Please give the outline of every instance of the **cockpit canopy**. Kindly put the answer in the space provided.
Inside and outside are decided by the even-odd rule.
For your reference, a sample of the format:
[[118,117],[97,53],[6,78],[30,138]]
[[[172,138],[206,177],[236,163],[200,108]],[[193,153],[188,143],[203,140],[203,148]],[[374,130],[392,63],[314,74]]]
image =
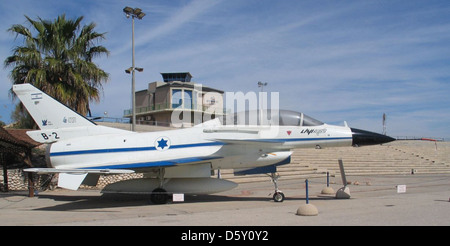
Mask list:
[[263,125],[268,125],[291,126],[314,126],[323,125],[324,123],[309,116],[305,114],[298,112],[287,110],[254,110],[240,112],[236,113],[226,116],[224,124],[231,125],[261,125],[261,121]]

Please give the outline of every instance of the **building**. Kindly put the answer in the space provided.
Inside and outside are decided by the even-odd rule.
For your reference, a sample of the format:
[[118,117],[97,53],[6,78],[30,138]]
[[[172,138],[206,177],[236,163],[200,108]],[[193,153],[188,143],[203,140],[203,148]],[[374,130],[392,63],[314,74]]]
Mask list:
[[[161,73],[164,81],[157,81],[149,83],[147,89],[135,92],[136,100],[136,124],[142,124],[173,126],[191,126],[223,115],[223,91],[205,86],[199,83],[191,82],[192,76],[189,72],[180,72],[178,73]],[[132,110],[124,110],[124,117],[132,119]]]

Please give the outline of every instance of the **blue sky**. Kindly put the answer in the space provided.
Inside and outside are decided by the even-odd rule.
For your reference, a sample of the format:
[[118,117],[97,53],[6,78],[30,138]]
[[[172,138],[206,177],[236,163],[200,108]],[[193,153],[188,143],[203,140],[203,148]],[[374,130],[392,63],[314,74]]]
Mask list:
[[[94,115],[102,115],[106,111],[110,117],[121,117],[124,109],[131,108],[131,77],[123,71],[131,65],[131,20],[126,18],[122,11],[125,6],[140,7],[147,15],[141,20],[136,21],[136,66],[144,68],[144,72],[136,75],[136,89],[145,89],[148,83],[161,80],[160,72],[173,72],[188,71],[194,76],[193,81],[227,91],[258,91],[257,81],[269,82],[266,91],[280,92],[280,107],[303,112],[327,123],[342,124],[345,119],[351,127],[382,132],[382,114],[387,114],[387,133],[392,136],[450,137],[450,1],[349,1],[257,0],[163,0],[143,1],[109,0],[51,1],[18,0],[0,2],[0,57],[2,62],[21,41],[6,31],[13,24],[25,24],[24,14],[32,18],[54,19],[63,13],[72,18],[84,16],[84,24],[95,21],[98,32],[106,32],[106,39],[101,44],[107,47],[111,53],[109,57],[98,58],[95,62],[110,74],[110,80],[104,87],[104,92],[100,103],[92,105]],[[10,69],[1,68],[0,73],[0,120],[10,122],[10,114],[14,104],[8,96],[8,91],[11,85],[8,75]]]

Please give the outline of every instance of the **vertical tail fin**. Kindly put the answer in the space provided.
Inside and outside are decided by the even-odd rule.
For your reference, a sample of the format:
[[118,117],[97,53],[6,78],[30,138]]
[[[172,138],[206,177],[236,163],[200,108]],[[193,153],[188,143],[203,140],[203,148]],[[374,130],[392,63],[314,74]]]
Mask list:
[[26,108],[41,130],[86,126],[92,126],[96,124],[81,115],[51,97],[30,84],[20,84],[16,85],[13,85],[13,90],[19,98]]
[[124,133],[129,133],[129,131],[97,125],[91,121],[66,106],[30,84],[13,85],[13,90],[19,98],[41,130],[33,131],[28,131],[27,134],[34,140],[41,143],[51,143],[56,141],[85,136]]

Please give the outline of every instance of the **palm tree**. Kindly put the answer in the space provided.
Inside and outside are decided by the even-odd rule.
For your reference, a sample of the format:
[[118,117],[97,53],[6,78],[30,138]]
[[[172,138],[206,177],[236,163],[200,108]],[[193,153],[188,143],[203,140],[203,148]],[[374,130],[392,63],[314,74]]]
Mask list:
[[[102,82],[107,82],[109,75],[91,61],[95,58],[110,53],[104,46],[95,45],[101,40],[105,38],[105,34],[93,31],[96,25],[92,23],[81,27],[82,17],[71,20],[66,18],[64,14],[53,21],[44,20],[38,17],[38,20],[33,20],[27,16],[25,16],[33,31],[23,25],[13,25],[8,31],[23,38],[23,45],[15,47],[12,55],[6,58],[4,62],[5,67],[13,67],[10,74],[13,84],[30,83],[81,114],[85,115],[90,111],[89,104],[91,100],[98,102],[100,98],[100,92],[102,88]],[[11,89],[10,93],[14,96]]]

